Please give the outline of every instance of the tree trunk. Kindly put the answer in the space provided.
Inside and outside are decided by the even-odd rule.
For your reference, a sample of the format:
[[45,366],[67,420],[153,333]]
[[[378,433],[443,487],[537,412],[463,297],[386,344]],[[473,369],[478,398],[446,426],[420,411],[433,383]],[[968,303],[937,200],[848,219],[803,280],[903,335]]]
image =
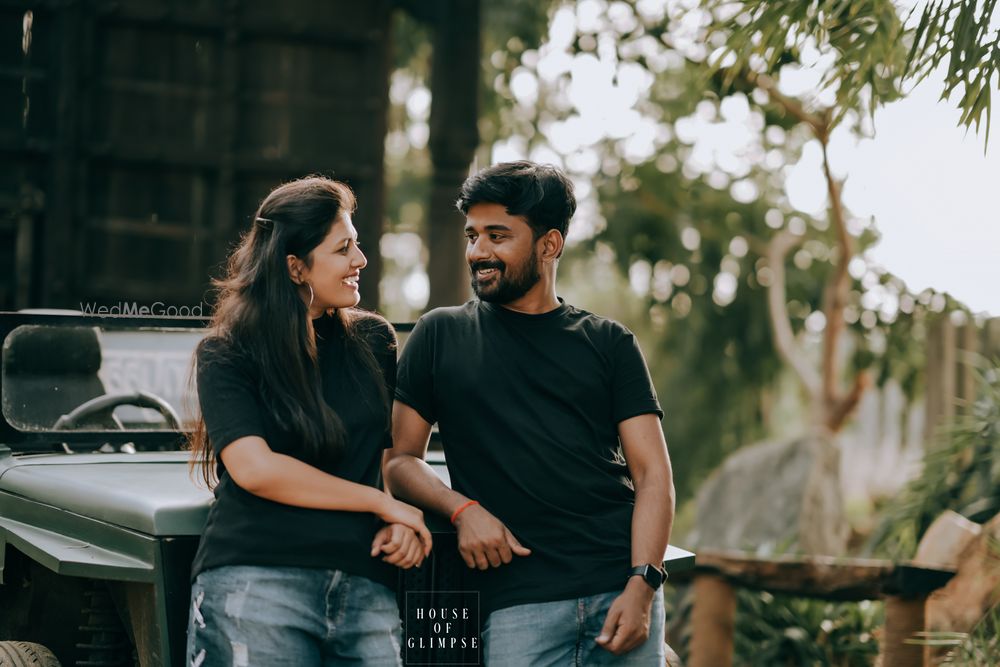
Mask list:
[[466,177],[479,140],[477,125],[480,51],[479,0],[438,0],[436,8],[431,85],[432,99],[429,146],[433,168],[433,178],[428,213],[429,273],[430,291],[429,308],[463,303],[468,297],[469,274],[464,261],[463,216],[454,208],[459,188]]
[[808,554],[840,555],[845,552],[849,533],[840,486],[840,449],[828,434],[820,433],[807,439],[807,446],[813,448],[813,465],[804,488],[799,524],[799,541],[801,552]]

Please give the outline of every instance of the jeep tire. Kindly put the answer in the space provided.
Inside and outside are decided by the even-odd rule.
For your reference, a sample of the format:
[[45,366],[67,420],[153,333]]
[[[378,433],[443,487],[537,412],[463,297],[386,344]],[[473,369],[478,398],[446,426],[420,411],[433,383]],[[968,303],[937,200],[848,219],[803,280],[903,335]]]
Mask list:
[[41,644],[18,641],[0,641],[0,667],[60,667],[60,663],[51,651]]

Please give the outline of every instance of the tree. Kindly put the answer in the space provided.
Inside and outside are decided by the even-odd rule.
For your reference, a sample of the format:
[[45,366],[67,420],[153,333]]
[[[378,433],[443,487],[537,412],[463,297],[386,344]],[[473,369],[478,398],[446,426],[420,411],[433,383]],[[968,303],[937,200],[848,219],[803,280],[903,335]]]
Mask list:
[[[800,380],[812,405],[813,422],[824,431],[836,435],[856,406],[869,381],[865,371],[855,371],[847,387],[843,386],[841,344],[850,290],[849,264],[857,254],[857,241],[848,229],[849,217],[842,199],[843,181],[836,177],[827,152],[832,132],[845,122],[861,133],[878,106],[903,96],[906,84],[925,77],[947,54],[951,54],[944,97],[960,88],[961,123],[979,126],[984,110],[988,135],[990,83],[1000,61],[1000,31],[990,44],[984,43],[995,2],[953,1],[945,8],[941,1],[927,5],[916,27],[909,27],[891,0],[825,1],[751,0],[735,3],[720,0],[703,0],[702,7],[713,17],[704,38],[711,44],[721,44],[710,60],[713,69],[722,73],[726,86],[748,85],[764,93],[762,101],[808,129],[821,148],[823,172],[827,185],[829,223],[836,235],[836,258],[822,293],[823,341],[818,372],[796,340],[788,320],[785,268],[787,254],[805,240],[803,235],[782,231],[769,240],[765,253],[773,276],[767,292],[774,347]],[[801,53],[809,47],[830,60],[815,92],[799,98],[781,93],[779,82],[784,66],[801,62]],[[831,507],[831,496],[807,492],[806,497],[812,496],[811,519],[802,523],[801,545],[807,549],[829,549],[833,534],[822,530],[841,516],[841,507]],[[840,477],[836,440],[818,433],[814,441],[820,444],[819,471],[813,478]]]
[[[873,115],[877,107],[903,96],[905,84],[925,78],[946,56],[949,62],[943,99],[960,89],[961,124],[978,128],[985,110],[987,138],[990,113],[990,83],[1000,66],[1000,30],[987,42],[995,0],[933,1],[926,4],[916,27],[907,27],[893,0],[820,0],[814,3],[797,0],[745,0],[736,4],[725,0],[704,0],[702,5],[715,19],[705,38],[710,42],[720,36],[725,43],[715,54],[714,65],[724,72],[728,86],[740,80],[765,92],[770,103],[782,113],[807,127],[822,147],[824,177],[828,188],[830,224],[836,231],[839,254],[835,269],[829,276],[823,295],[825,323],[821,369],[818,374],[796,345],[785,309],[785,257],[803,238],[786,232],[772,238],[766,254],[775,277],[769,289],[769,305],[775,346],[787,364],[793,368],[811,398],[817,421],[832,432],[838,432],[858,401],[868,381],[864,373],[856,373],[849,389],[838,387],[841,371],[837,356],[849,291],[848,265],[857,252],[856,243],[849,231],[842,196],[843,181],[834,176],[827,150],[832,133],[841,123],[850,122],[862,132],[864,117]],[[833,57],[815,94],[801,100],[781,93],[777,81],[783,66],[798,61],[803,48],[810,46]]]

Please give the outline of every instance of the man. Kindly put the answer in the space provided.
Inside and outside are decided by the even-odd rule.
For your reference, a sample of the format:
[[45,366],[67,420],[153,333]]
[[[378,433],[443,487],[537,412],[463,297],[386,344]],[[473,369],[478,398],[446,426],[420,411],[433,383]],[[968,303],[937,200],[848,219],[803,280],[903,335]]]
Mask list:
[[[394,448],[389,450],[386,477],[395,495],[448,517],[456,527],[461,555],[473,572],[473,588],[480,590],[485,663],[491,667],[561,665],[664,665],[662,563],[673,519],[674,493],[668,454],[659,421],[662,415],[646,366],[632,333],[619,324],[568,305],[555,295],[556,270],[569,221],[577,207],[570,181],[555,168],[524,162],[497,164],[466,180],[457,205],[466,216],[467,258],[477,299],[459,307],[439,308],[421,317],[402,352],[393,413]],[[437,421],[454,489],[445,486],[423,460],[432,426]]]

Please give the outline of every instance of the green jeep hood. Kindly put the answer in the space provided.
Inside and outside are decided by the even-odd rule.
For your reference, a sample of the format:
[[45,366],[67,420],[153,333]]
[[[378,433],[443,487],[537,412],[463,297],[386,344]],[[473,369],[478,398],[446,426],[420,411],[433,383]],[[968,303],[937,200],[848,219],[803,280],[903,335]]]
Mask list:
[[154,536],[201,535],[213,493],[195,484],[188,471],[188,452],[142,452],[133,454],[59,454],[10,457],[0,457],[0,493],[9,493],[40,503]]

